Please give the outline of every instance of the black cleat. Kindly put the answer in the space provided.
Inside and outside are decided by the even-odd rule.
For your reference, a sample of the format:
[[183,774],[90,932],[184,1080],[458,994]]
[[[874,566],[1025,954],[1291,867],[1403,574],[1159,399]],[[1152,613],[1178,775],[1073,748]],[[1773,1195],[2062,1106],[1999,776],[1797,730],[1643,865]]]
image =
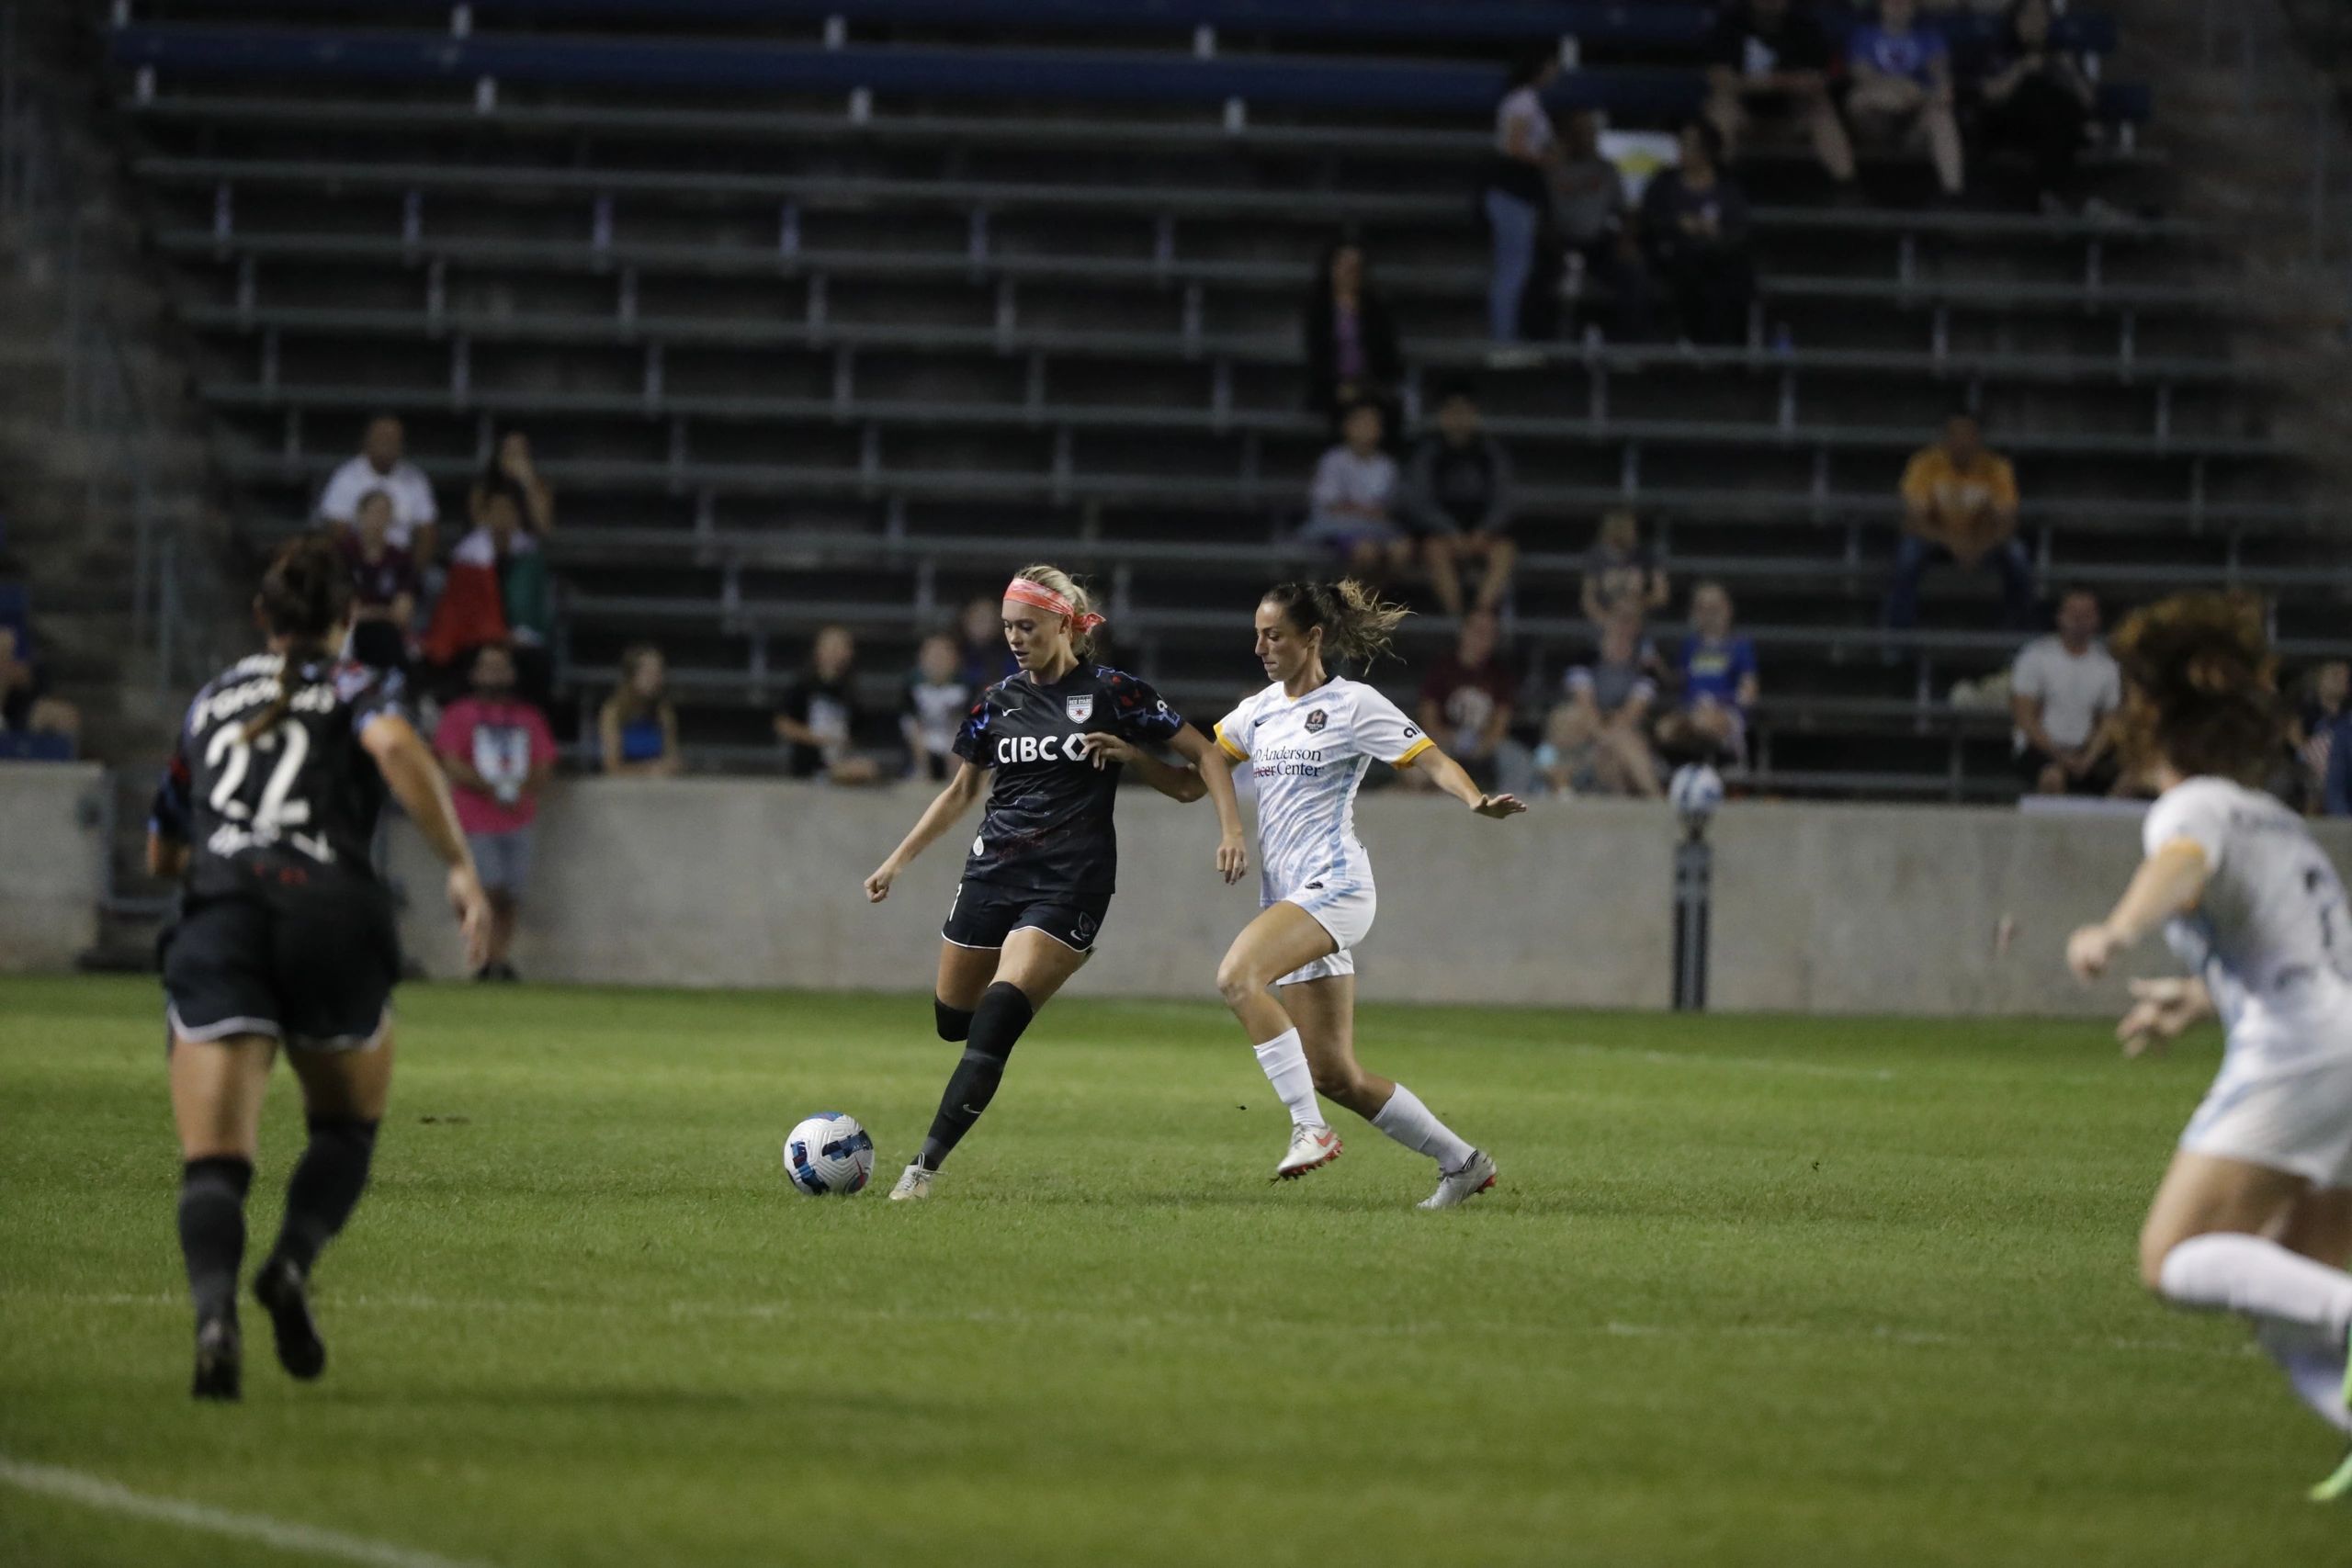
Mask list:
[[223,1315],[198,1324],[191,1395],[197,1399],[236,1403],[241,1397],[241,1340],[234,1319]]
[[297,1380],[308,1381],[319,1377],[326,1362],[326,1349],[316,1330],[308,1303],[306,1280],[300,1269],[288,1259],[274,1257],[266,1261],[253,1281],[254,1295],[270,1314],[277,1357],[285,1370]]

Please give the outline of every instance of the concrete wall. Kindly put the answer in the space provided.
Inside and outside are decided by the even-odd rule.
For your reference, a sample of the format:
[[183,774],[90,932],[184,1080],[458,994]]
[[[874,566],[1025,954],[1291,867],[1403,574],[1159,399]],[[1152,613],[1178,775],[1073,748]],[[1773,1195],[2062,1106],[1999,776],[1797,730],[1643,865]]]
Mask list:
[[[2108,908],[2137,860],[2137,819],[2052,818],[1992,809],[1736,804],[1716,821],[1712,1001],[1717,1008],[1935,1014],[2113,1012],[2122,1000],[2121,976],[2086,992],[2064,975],[2060,954],[2067,931]],[[516,963],[535,977],[661,984],[909,989],[927,985],[966,839],[952,833],[877,908],[865,904],[858,885],[919,814],[924,791],[845,792],[775,782],[593,781],[561,787],[548,803]],[[1670,996],[1672,818],[1662,809],[1621,803],[1548,804],[1505,824],[1476,819],[1440,800],[1385,794],[1363,801],[1359,819],[1383,892],[1378,925],[1360,953],[1365,998],[1652,1008]],[[1140,791],[1122,802],[1122,886],[1097,956],[1078,985],[1096,994],[1207,998],[1218,956],[1255,909],[1254,886],[1225,889],[1210,869],[1215,821],[1205,803],[1183,808]],[[458,956],[429,856],[403,829],[397,863],[415,897],[406,929],[412,950],[436,973],[451,973]],[[2340,865],[2352,862],[2352,826],[2329,825],[2322,837]],[[2152,941],[2128,973],[2164,973],[2170,960]]]
[[0,972],[63,969],[96,942],[99,901],[104,892],[106,846],[100,828],[98,807],[105,786],[103,771],[96,763],[0,763]]

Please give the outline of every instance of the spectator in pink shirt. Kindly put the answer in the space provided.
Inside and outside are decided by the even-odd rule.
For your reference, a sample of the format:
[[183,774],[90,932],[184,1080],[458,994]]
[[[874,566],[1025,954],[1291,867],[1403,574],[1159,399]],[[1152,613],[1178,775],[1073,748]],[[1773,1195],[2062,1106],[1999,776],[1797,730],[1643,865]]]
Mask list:
[[514,696],[516,671],[513,657],[503,646],[492,644],[477,650],[471,671],[471,692],[445,709],[435,733],[435,749],[449,775],[458,818],[468,839],[493,914],[486,960],[474,977],[481,981],[515,981],[519,976],[509,960],[522,890],[529,874],[537,798],[553,772],[557,748],[540,710]]

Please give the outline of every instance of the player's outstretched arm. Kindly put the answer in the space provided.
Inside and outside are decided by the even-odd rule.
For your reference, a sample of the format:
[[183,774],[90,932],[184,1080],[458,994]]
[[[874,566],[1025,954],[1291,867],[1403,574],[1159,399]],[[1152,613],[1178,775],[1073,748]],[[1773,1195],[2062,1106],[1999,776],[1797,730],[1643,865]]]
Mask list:
[[989,773],[965,760],[890,856],[866,878],[864,886],[869,901],[877,903],[886,898],[897,875],[922,852],[944,833],[985,792]]
[[380,713],[367,721],[358,739],[371,755],[390,791],[448,870],[447,895],[465,938],[468,970],[479,970],[487,958],[491,910],[468,844],[456,817],[447,780],[429,748],[405,717],[394,713]]
[[2067,942],[2066,957],[2069,967],[2081,981],[2087,982],[2101,975],[2117,953],[2129,949],[2165,919],[2194,908],[2200,899],[2211,873],[2204,849],[2191,839],[2183,838],[2165,842],[2143,862],[2106,920],[2076,930]]
[[1136,776],[1160,793],[1184,805],[1201,798],[1208,792],[1197,769],[1172,765],[1121,737],[1108,732],[1091,732],[1083,738],[1083,748],[1097,771],[1116,763],[1133,769]]
[[1488,795],[1481,792],[1465,770],[1454,760],[1433,745],[1424,748],[1404,765],[1425,771],[1438,787],[1484,817],[1501,818],[1525,811],[1526,806],[1510,794]]
[[1247,873],[1249,862],[1247,840],[1232,784],[1230,765],[1225,753],[1204,735],[1188,724],[1182,727],[1170,743],[1198,769],[1219,821],[1220,840],[1216,855],[1216,866],[1227,886],[1237,882]]

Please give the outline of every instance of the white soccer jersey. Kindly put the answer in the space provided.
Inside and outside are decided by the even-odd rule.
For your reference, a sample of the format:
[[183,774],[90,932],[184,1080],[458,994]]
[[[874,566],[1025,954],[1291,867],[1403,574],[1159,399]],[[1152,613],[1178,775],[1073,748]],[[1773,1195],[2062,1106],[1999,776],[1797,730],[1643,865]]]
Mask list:
[[1433,744],[1395,705],[1369,685],[1336,677],[1300,698],[1288,698],[1278,682],[1247,699],[1216,726],[1215,738],[1229,757],[1250,762],[1257,797],[1261,900],[1268,904],[1288,898],[1312,907],[1372,883],[1369,859],[1354,833],[1353,803],[1362,780],[1374,759],[1401,768]]
[[2144,818],[2143,848],[2150,856],[2168,843],[2187,839],[2203,850],[2210,879],[2196,909],[2167,921],[2165,937],[2174,952],[2203,977],[2226,1031],[2231,1068],[2295,1068],[2352,1055],[2352,940],[2345,889],[2336,871],[2297,817],[2270,795],[2218,777],[2200,775],[2166,791]]

